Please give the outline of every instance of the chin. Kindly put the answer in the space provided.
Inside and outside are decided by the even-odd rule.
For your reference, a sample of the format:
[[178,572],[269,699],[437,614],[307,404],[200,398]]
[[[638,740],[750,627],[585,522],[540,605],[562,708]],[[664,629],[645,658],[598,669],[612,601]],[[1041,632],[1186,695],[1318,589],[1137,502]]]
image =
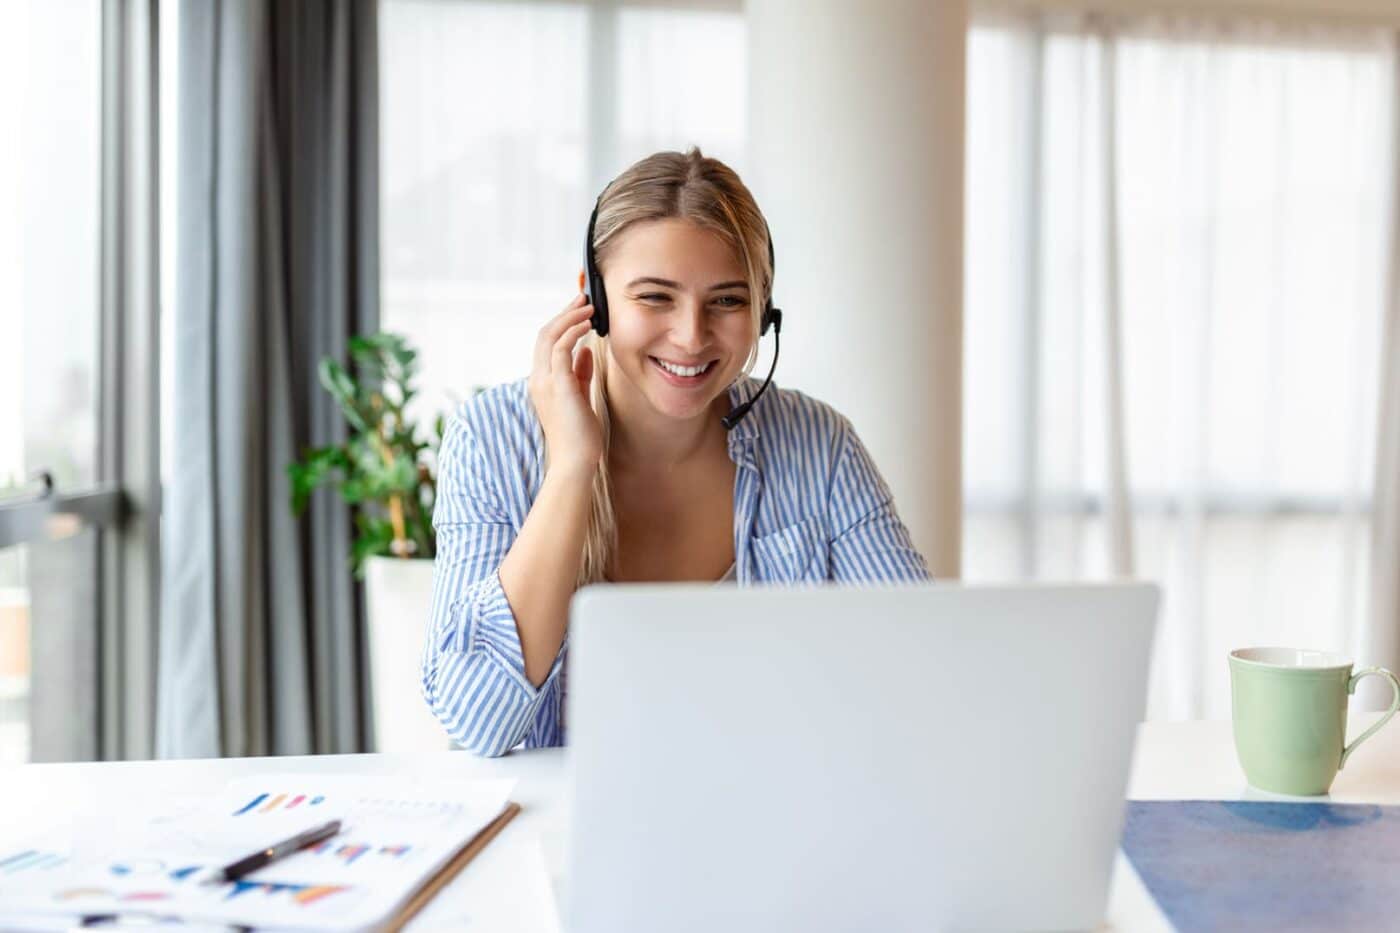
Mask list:
[[688,397],[677,398],[675,393],[664,388],[649,387],[645,394],[652,408],[662,415],[679,420],[690,420],[704,415],[710,408],[714,400],[721,392],[696,393]]
[[650,362],[645,363],[644,394],[653,409],[668,417],[687,421],[707,413],[716,399],[725,393],[737,374],[729,371],[722,361],[716,361],[711,371],[703,375],[700,382],[694,385],[677,384],[678,380],[669,377]]

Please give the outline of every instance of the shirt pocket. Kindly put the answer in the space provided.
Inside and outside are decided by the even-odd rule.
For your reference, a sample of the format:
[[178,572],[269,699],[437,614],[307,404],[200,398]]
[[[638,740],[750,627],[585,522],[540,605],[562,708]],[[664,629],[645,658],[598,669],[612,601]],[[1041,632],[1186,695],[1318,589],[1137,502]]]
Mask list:
[[785,582],[824,581],[827,577],[827,542],[819,522],[814,519],[805,519],[770,533],[752,538],[751,545],[756,567],[756,580],[763,582]]

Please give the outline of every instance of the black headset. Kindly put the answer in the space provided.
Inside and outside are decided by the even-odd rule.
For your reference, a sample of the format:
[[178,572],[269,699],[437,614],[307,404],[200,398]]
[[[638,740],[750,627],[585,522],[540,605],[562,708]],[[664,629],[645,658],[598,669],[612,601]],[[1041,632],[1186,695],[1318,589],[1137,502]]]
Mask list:
[[[584,262],[585,281],[584,289],[594,310],[590,319],[594,330],[600,336],[606,336],[609,331],[609,312],[604,281],[596,266],[593,244],[596,219],[602,195],[600,194],[590,217],[585,243]],[[730,430],[742,420],[768,387],[771,382],[779,354],[782,310],[773,306],[771,280],[760,321],[760,337],[765,336],[771,326],[775,336],[775,350],[772,365],[763,385],[753,398],[741,404],[720,420],[726,430]],[[765,222],[771,270],[775,270],[775,257],[771,234]]]

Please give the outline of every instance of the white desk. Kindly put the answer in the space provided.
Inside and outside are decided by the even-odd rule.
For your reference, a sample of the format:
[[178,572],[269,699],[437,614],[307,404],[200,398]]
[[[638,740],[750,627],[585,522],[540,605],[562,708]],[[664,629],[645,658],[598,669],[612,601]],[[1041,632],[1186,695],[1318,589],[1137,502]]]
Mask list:
[[[64,810],[65,801],[155,796],[218,783],[232,777],[300,769],[322,773],[411,774],[444,778],[514,777],[520,780],[513,798],[523,806],[523,811],[503,833],[538,833],[556,894],[562,890],[567,815],[564,795],[564,749],[515,752],[501,759],[478,759],[460,751],[413,756],[364,755],[28,765],[0,769],[0,839],[11,838]],[[1144,723],[1139,729],[1129,796],[1135,799],[1281,799],[1247,789],[1235,758],[1229,722]],[[1331,801],[1400,805],[1400,724],[1398,720],[1369,740],[1354,756],[1334,784]],[[1115,873],[1109,913],[1110,929],[1132,931],[1170,929],[1120,854]],[[1349,734],[1353,736],[1375,719],[1375,714],[1354,714]],[[470,867],[456,883],[465,883]],[[490,845],[480,858],[490,858]]]

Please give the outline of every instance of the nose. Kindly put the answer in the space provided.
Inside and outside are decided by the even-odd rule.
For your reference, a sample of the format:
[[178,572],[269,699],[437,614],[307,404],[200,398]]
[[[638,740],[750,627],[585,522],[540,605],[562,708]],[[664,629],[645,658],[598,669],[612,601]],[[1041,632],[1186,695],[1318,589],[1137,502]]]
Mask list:
[[691,355],[698,354],[708,343],[708,319],[702,302],[682,302],[676,311],[671,337],[677,348]]

